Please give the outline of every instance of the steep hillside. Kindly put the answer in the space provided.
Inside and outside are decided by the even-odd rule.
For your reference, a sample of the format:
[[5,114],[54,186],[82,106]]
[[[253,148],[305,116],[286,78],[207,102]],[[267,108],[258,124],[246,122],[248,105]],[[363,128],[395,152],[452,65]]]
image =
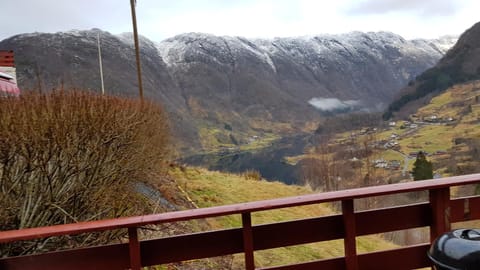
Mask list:
[[424,104],[428,99],[451,86],[457,84],[480,78],[480,23],[479,22],[462,34],[455,46],[441,59],[437,65],[418,76],[415,80],[410,82],[408,87],[402,90],[397,98],[389,107],[383,118],[389,119],[396,111],[400,117],[408,115]]
[[[145,85],[145,95],[162,103],[171,114],[173,126],[181,142],[181,152],[246,145],[253,136],[260,138],[302,130],[310,130],[319,117],[319,112],[383,109],[401,86],[438,61],[448,47],[455,42],[456,38],[446,38],[439,40],[418,40],[408,41],[393,33],[355,33],[294,38],[277,38],[272,40],[248,39],[237,37],[221,37],[196,33],[183,34],[157,43],[141,38],[143,76]],[[22,89],[39,89],[46,91],[53,88],[70,87],[84,88],[98,91],[100,84],[97,54],[97,34],[101,39],[106,91],[124,95],[136,95],[136,78],[133,48],[130,36],[126,34],[117,36],[95,29],[88,31],[73,31],[51,34],[34,33],[15,36],[0,42],[0,49],[13,49],[16,53],[18,79]]]
[[[249,176],[224,174],[196,168],[189,168],[182,170],[178,168],[172,171],[172,175],[199,207],[205,207],[258,200],[277,198],[312,193],[313,191],[307,187],[289,186],[276,182],[269,182],[247,177]],[[256,265],[262,267],[286,264],[296,262],[343,256],[343,241],[330,241],[323,243],[295,246],[255,252]],[[311,217],[330,215],[336,213],[326,204],[300,207],[259,212],[252,215],[252,223],[259,224]],[[358,238],[358,252],[367,252],[375,250],[394,248],[394,244],[388,242],[377,236],[368,236]],[[214,228],[236,227],[241,226],[241,216],[230,216],[225,218],[209,220],[209,224]],[[242,269],[243,256],[234,256],[233,261],[233,269]]]

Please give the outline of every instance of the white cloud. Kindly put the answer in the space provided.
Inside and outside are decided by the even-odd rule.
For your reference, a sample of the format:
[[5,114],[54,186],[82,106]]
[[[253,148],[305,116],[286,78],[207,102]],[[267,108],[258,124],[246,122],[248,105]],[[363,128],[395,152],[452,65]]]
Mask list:
[[318,97],[320,98],[313,98],[308,101],[309,104],[320,110],[327,112],[338,110],[352,109],[353,108],[361,106],[361,102],[357,100],[349,100],[343,101],[336,98],[324,98]]
[[[187,32],[203,32],[219,35],[254,37],[264,37],[313,35],[325,33],[342,33],[352,31],[391,31],[408,38],[426,37],[431,38],[446,34],[460,34],[475,23],[478,17],[476,13],[480,8],[480,0],[344,0],[327,1],[309,0],[164,0],[137,0],[137,18],[140,34],[157,41]],[[83,29],[98,28],[115,33],[128,32],[132,31],[129,1],[109,0],[71,0],[67,1],[55,0],[2,0],[2,21],[9,22],[7,27],[0,28],[0,39],[16,34],[35,31],[46,32],[66,31],[72,29]]]
[[381,14],[393,12],[408,12],[418,14],[424,16],[444,16],[453,15],[460,10],[463,5],[462,1],[442,0],[424,0],[420,1],[416,0],[362,0],[364,1],[359,1],[354,4],[348,9],[348,13],[353,14]]
[[17,34],[33,32],[50,32],[67,31],[73,29],[82,29],[101,28],[108,31],[116,31],[127,28],[131,29],[130,8],[129,4],[125,2],[125,5],[118,5],[118,1],[114,0],[104,0],[100,1],[86,0],[82,1],[76,0],[63,1],[57,0],[24,0],[20,1],[16,0],[2,0],[0,6],[2,13],[1,21],[5,23],[0,29],[0,39]]

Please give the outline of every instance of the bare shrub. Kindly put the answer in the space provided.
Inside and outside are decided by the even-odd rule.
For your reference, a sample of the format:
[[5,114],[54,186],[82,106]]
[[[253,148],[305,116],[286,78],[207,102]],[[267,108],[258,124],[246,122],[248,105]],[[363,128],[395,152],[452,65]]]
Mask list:
[[[8,230],[93,220],[139,214],[148,212],[148,202],[133,191],[133,183],[140,181],[148,181],[151,176],[157,175],[164,166],[164,161],[168,152],[168,126],[165,114],[160,107],[154,104],[137,100],[98,95],[85,92],[53,92],[48,94],[28,93],[16,98],[4,98],[0,100],[0,230]],[[94,236],[74,237],[67,239],[44,240],[21,245],[0,245],[0,256],[25,254],[35,250],[47,250],[53,247],[68,243],[69,246],[104,243],[120,235],[99,234]]]
[[262,177],[260,172],[256,170],[251,169],[242,173],[243,177],[247,180],[253,180],[258,181],[262,180]]

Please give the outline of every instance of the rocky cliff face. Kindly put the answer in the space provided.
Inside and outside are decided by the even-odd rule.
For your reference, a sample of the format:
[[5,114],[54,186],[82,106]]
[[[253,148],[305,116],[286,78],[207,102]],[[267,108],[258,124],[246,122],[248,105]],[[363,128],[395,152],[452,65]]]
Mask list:
[[[224,37],[195,33],[184,34],[156,43],[141,37],[141,53],[145,94],[149,98],[162,102],[172,116],[172,121],[177,133],[187,145],[195,148],[242,143],[242,137],[268,132],[292,131],[304,128],[307,122],[316,120],[322,112],[339,109],[381,110],[391,101],[396,91],[423,71],[435,64],[456,40],[452,38],[437,40],[406,40],[392,33],[365,33],[355,32],[341,35],[327,35],[293,38],[278,38],[270,40]],[[16,51],[17,68],[19,84],[23,89],[49,89],[61,87],[74,87],[99,91],[100,83],[97,55],[97,33],[101,39],[106,92],[131,96],[137,95],[135,63],[131,35],[114,35],[94,29],[89,31],[74,31],[51,34],[27,34],[15,36],[0,42],[0,49],[12,49]]]

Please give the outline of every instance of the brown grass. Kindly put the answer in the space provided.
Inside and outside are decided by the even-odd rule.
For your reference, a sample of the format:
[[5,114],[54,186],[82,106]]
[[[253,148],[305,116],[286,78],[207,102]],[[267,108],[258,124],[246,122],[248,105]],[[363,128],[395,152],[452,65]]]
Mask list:
[[262,180],[262,178],[261,174],[258,170],[250,169],[241,174],[243,175],[243,177],[247,180],[253,180],[258,181]]

